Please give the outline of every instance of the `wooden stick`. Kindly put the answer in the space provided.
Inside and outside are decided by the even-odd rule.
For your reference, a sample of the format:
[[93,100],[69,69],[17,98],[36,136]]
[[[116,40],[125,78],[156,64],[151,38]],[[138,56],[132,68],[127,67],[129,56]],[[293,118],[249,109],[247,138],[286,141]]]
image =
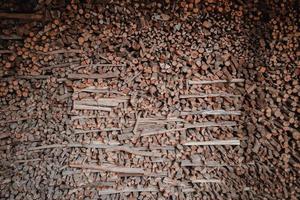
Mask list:
[[168,129],[157,131],[155,131],[145,132],[141,134],[141,137],[155,135],[161,134],[178,131],[181,131],[192,128],[199,128],[214,127],[231,126],[235,126],[237,125],[236,122],[232,121],[221,121],[219,122],[204,122],[193,124],[188,124],[184,126],[186,127],[180,128]]
[[140,121],[141,112],[140,114],[140,112],[136,114],[136,120],[135,125],[132,132],[136,135],[138,134],[137,131]]
[[198,81],[188,80],[188,84],[191,85],[204,85],[209,84],[224,83],[237,83],[244,82],[244,79],[233,79],[229,80],[206,80]]
[[79,64],[79,62],[72,62],[70,63],[64,63],[51,66],[40,68],[43,70],[52,70],[50,69],[65,67],[76,64]]
[[86,119],[101,118],[105,118],[108,116],[104,115],[106,116],[102,115],[82,115],[78,116],[71,116],[71,121],[73,121],[79,119]]
[[200,98],[215,97],[241,97],[241,95],[237,95],[226,93],[214,93],[208,94],[202,93],[200,94],[195,94],[185,95],[181,95],[178,97],[182,99],[193,98]]
[[193,115],[241,115],[241,111],[234,111],[218,110],[197,110],[199,111],[195,111],[185,112],[185,111],[180,113],[180,116]]
[[80,134],[93,133],[100,132],[115,131],[119,131],[122,129],[118,128],[113,128],[114,127],[110,128],[98,129],[86,130],[76,129],[74,130],[74,134]]
[[156,187],[139,188],[127,187],[121,190],[111,189],[102,190],[98,191],[98,195],[107,195],[123,193],[140,192],[159,192],[158,188]]
[[15,163],[24,163],[31,162],[40,161],[43,159],[39,158],[37,158],[35,159],[21,160],[16,160]]
[[96,63],[94,64],[87,64],[78,66],[73,69],[76,70],[77,70],[84,67],[90,67],[88,66],[93,67],[124,67],[127,65],[125,64],[114,64],[108,63],[110,64],[104,63],[106,64],[102,63]]
[[104,149],[109,148],[113,146],[117,146],[119,144],[102,144],[92,143],[88,144],[74,143],[71,143],[67,144],[58,144],[44,145],[36,147],[32,147],[27,150],[29,151],[33,151],[46,149],[63,148],[87,148]]
[[46,52],[39,51],[35,53],[46,55],[62,54],[67,53],[82,53],[83,51],[79,49],[59,49],[61,50],[57,50]]
[[91,86],[83,89],[78,89],[74,88],[74,93],[84,92],[95,93],[110,93],[119,94],[123,96],[125,96],[127,95],[123,93],[118,91],[112,90],[110,90],[106,87],[102,88],[98,88]]
[[45,19],[43,15],[34,13],[0,13],[0,18],[15,19],[33,20],[41,20]]
[[112,98],[99,98],[95,100],[96,99],[83,99],[79,101],[78,100],[74,100],[74,104],[79,105],[81,105],[102,106],[114,107],[119,105],[121,103],[127,102],[129,98],[119,97],[116,97]]
[[23,79],[30,80],[34,79],[32,80],[37,79],[47,79],[51,77],[52,76],[46,75],[31,75],[33,76],[27,75],[21,75],[17,76],[12,76],[1,78],[1,80],[6,81],[14,79]]
[[202,146],[219,145],[240,145],[240,140],[233,139],[231,140],[223,140],[207,141],[195,141],[187,142],[182,145],[186,146]]
[[71,79],[101,79],[112,78],[119,77],[119,73],[115,72],[106,72],[108,73],[100,74],[68,74],[68,78]]
[[214,122],[209,121],[205,122],[202,122],[193,124],[189,124],[185,125],[185,128],[199,128],[216,127],[221,127],[226,126],[230,127],[235,126],[238,124],[234,121],[224,121]]
[[72,164],[72,162],[69,166],[73,168],[88,169],[103,171],[113,172],[118,173],[137,174],[143,174],[145,173],[144,169],[140,168],[133,168],[123,167],[111,165],[103,165],[87,164]]
[[100,63],[96,63],[91,65],[94,67],[124,67],[127,65],[125,64],[106,64]]
[[192,183],[221,183],[221,180],[217,179],[199,179],[195,180],[191,180]]
[[105,111],[109,112],[113,110],[112,109],[108,107],[95,106],[81,105],[76,105],[76,103],[73,107],[73,109],[78,110],[92,110]]
[[162,156],[158,153],[149,152],[145,151],[140,151],[133,148],[130,148],[126,146],[115,146],[117,147],[112,147],[107,149],[106,151],[122,151],[133,154],[142,156],[151,157],[160,157]]

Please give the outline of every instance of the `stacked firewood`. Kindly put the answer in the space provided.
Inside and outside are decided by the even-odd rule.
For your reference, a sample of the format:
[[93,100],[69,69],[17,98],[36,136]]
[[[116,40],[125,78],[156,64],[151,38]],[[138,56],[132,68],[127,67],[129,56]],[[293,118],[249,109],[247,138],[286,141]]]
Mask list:
[[[299,70],[298,34],[293,12],[281,21],[270,13],[268,22],[260,11],[262,5],[214,1],[196,2],[129,3],[121,1],[102,4],[76,4],[71,2],[62,12],[50,11],[50,21],[45,21],[42,28],[36,31],[36,27],[16,40],[10,41],[5,49],[0,50],[0,108],[1,173],[0,197],[15,199],[76,199],[80,198],[101,199],[207,199],[296,198],[299,161],[297,149],[299,145]],[[12,19],[35,20],[39,14],[27,15],[4,14],[0,16]],[[260,28],[263,23],[270,27],[266,30]],[[277,4],[267,4],[276,10]],[[292,4],[285,8],[293,11]],[[6,36],[13,33],[5,31]]]

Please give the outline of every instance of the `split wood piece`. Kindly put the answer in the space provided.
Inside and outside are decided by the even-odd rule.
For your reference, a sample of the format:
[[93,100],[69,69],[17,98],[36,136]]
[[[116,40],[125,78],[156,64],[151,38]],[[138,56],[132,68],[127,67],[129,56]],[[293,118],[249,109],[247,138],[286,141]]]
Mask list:
[[68,74],[68,78],[71,79],[75,79],[73,80],[80,79],[103,79],[114,78],[119,77],[119,73],[115,72],[106,72],[108,73],[98,74]]
[[13,35],[0,35],[0,40],[23,40],[23,38],[22,37],[15,34],[11,34]]
[[158,146],[150,145],[147,147],[135,147],[136,150],[167,150],[174,151],[175,149],[175,147],[173,146]]
[[21,160],[16,160],[15,163],[25,163],[38,161],[42,161],[42,159],[41,158],[37,158],[35,159]]
[[83,51],[79,49],[59,49],[61,50],[57,50],[46,52],[39,51],[37,52],[36,53],[44,55],[52,55],[57,54],[72,53],[82,53]]
[[137,132],[140,121],[141,112],[140,112],[136,114],[136,120],[135,125],[132,132],[137,136],[139,134]]
[[75,89],[77,88],[72,89],[74,90],[74,93],[84,92],[95,93],[108,93],[119,94],[123,96],[125,96],[127,95],[123,93],[118,91],[113,90],[109,90],[107,87],[103,88],[99,88],[91,86],[86,88],[80,89]]
[[68,67],[69,66],[79,64],[79,62],[72,62],[70,63],[64,63],[51,66],[40,68],[43,70],[50,70],[56,68]]
[[86,164],[75,164],[71,163],[69,166],[72,168],[89,169],[103,171],[119,173],[132,174],[143,174],[145,173],[144,169],[140,168],[133,168],[123,167],[112,165],[104,165]]
[[224,83],[240,83],[246,81],[243,79],[233,79],[229,80],[208,80],[198,81],[188,80],[188,84],[191,85],[204,85],[209,84]]
[[158,153],[149,152],[145,151],[140,151],[133,148],[132,148],[125,146],[115,146],[117,147],[112,147],[105,150],[109,152],[116,151],[122,151],[133,154],[142,156],[151,157],[160,157],[162,156]]
[[80,134],[93,133],[102,132],[115,131],[119,131],[122,129],[118,128],[105,128],[103,129],[98,129],[86,130],[76,129],[74,130],[74,134]]
[[95,106],[81,105],[74,104],[73,107],[74,110],[94,110],[101,111],[105,111],[109,112],[113,110],[112,109],[108,107]]
[[3,139],[10,137],[11,133],[7,132],[3,132],[5,133],[0,133],[0,140]]
[[[78,190],[79,189],[84,188],[97,187],[95,188],[102,187],[114,187],[112,186],[116,185],[115,181],[105,181],[107,182],[101,181],[95,181],[97,182],[92,182],[87,184],[81,185],[83,184],[77,185]],[[66,185],[62,185],[61,184],[60,189],[75,189],[73,188],[75,187]],[[81,173],[80,171],[78,174]],[[71,173],[70,175],[72,175]]]
[[72,69],[77,70],[84,67],[90,67],[88,66],[93,67],[126,67],[126,64],[109,64],[111,63],[107,64],[100,63],[97,63],[93,64],[88,64],[77,66]]
[[70,120],[71,118],[71,122],[72,121],[80,119],[87,119],[102,118],[107,118],[107,116],[105,115],[82,115],[78,116],[71,116]]
[[218,110],[199,110],[197,111],[190,111],[188,112],[184,111],[180,113],[180,116],[193,115],[241,115],[241,111],[234,111]]
[[200,94],[193,94],[185,95],[181,95],[178,97],[182,99],[193,98],[200,98],[215,97],[241,97],[241,95],[237,95],[226,93],[214,93],[208,94],[202,93]]
[[222,140],[206,141],[195,141],[187,142],[182,145],[186,146],[202,146],[219,145],[240,145],[240,140],[233,139],[231,140]]
[[157,123],[162,124],[160,123],[176,122],[185,122],[185,120],[184,119],[176,118],[167,118],[169,119],[161,118],[141,118],[139,119],[140,121],[138,122],[143,123]]
[[121,103],[127,102],[129,99],[130,98],[119,97],[115,97],[113,98],[99,98],[95,100],[96,99],[88,99],[76,100],[75,99],[74,104],[79,105],[83,105],[98,106],[102,106],[113,107],[117,106]]
[[181,131],[186,130],[192,128],[200,128],[215,127],[232,126],[236,126],[237,124],[236,122],[232,121],[221,121],[219,122],[204,122],[192,124],[188,124],[184,126],[186,127],[178,128],[168,129],[156,131],[145,132],[141,134],[142,137],[146,136],[150,136],[155,135],[168,133],[177,131]]
[[45,19],[43,15],[34,13],[0,13],[0,18],[9,19],[15,19],[32,20],[41,20]]
[[126,174],[122,173],[118,174],[118,176],[123,177],[134,176],[138,176],[145,177],[143,176],[152,177],[166,177],[168,176],[168,172],[166,171],[158,173],[157,172],[151,173],[144,172],[146,173],[144,174]]
[[98,191],[98,195],[107,195],[116,194],[125,193],[142,192],[159,192],[159,189],[156,187],[138,188],[130,187],[126,187],[126,188],[119,190],[114,189],[110,189],[102,190]]
[[0,124],[11,123],[22,121],[33,119],[37,116],[31,116],[29,117],[25,117],[19,118],[8,120],[4,120],[0,121]]
[[90,148],[101,149],[105,149],[113,146],[117,146],[119,144],[100,144],[94,143],[86,144],[74,143],[71,143],[67,144],[58,144],[44,145],[36,147],[32,147],[27,150],[29,151],[33,151],[47,149],[64,148]]
[[[10,54],[14,52],[10,50],[0,50],[0,54]],[[1,39],[1,38],[0,37],[0,39]]]
[[191,180],[192,183],[221,183],[222,181],[218,179],[199,179],[195,180]]

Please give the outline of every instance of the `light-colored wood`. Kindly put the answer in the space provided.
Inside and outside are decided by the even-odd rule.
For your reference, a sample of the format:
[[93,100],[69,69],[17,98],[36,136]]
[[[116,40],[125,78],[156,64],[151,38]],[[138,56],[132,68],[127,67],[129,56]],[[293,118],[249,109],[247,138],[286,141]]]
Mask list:
[[71,163],[69,166],[73,168],[88,169],[103,171],[113,172],[118,173],[135,174],[143,174],[145,173],[144,169],[140,168],[133,168],[123,167],[112,165],[104,165],[86,164],[75,164]]
[[225,83],[239,83],[244,82],[244,79],[233,79],[229,80],[204,80],[200,81],[188,80],[188,84],[191,85],[205,85],[210,84]]
[[219,145],[240,145],[240,140],[233,139],[231,140],[222,140],[206,141],[195,141],[187,142],[182,145],[186,146],[202,146]]
[[187,111],[189,112],[184,111],[180,113],[180,116],[193,115],[241,115],[241,111],[234,111],[218,110],[199,110],[197,111]]
[[112,111],[112,108],[108,107],[96,106],[84,105],[80,105],[74,104],[73,109],[76,110],[94,110],[101,111],[105,111],[109,112]]
[[73,74],[68,74],[68,78],[71,79],[103,79],[114,78],[119,77],[119,73],[115,72],[106,72],[108,73],[100,74],[79,74],[71,73]]
[[112,126],[112,128],[96,129],[86,130],[76,129],[74,130],[74,134],[79,134],[94,133],[100,132],[115,131],[119,131],[122,129],[118,128],[113,128]]
[[125,188],[120,190],[112,189],[101,190],[99,191],[98,192],[99,195],[105,195],[116,194],[123,193],[140,192],[159,192],[158,188],[156,187],[140,188],[127,187]]
[[195,180],[191,180],[192,183],[221,183],[222,181],[218,179],[199,179]]
[[203,98],[218,97],[241,97],[241,95],[237,95],[226,93],[213,93],[209,94],[201,93],[199,94],[193,94],[185,95],[181,95],[178,97],[182,99],[195,98]]

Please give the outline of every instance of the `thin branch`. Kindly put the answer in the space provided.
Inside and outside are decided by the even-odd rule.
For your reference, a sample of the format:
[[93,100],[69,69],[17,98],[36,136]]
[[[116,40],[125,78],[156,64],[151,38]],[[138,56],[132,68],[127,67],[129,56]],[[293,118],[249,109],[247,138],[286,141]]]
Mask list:
[[47,55],[61,54],[68,53],[82,53],[83,51],[79,49],[59,49],[61,50],[57,50],[46,52],[39,51],[37,52],[38,54]]
[[186,146],[202,146],[219,145],[240,145],[240,140],[233,139],[231,140],[223,140],[207,141],[195,141],[187,142],[182,145]]
[[145,173],[144,169],[140,168],[133,168],[123,167],[111,165],[104,165],[86,164],[72,164],[72,162],[69,166],[73,168],[88,169],[103,171],[119,173],[134,174],[143,174]]
[[68,78],[71,79],[103,79],[114,78],[119,77],[119,73],[117,72],[106,72],[108,73],[98,74],[68,74]]
[[120,128],[116,128],[112,127],[112,128],[96,129],[86,130],[75,129],[74,132],[74,134],[81,134],[92,133],[103,132],[114,131],[118,131],[122,130]]
[[94,110],[101,111],[105,111],[109,112],[113,110],[112,109],[108,107],[95,106],[81,105],[74,104],[73,109],[76,110]]
[[218,179],[199,179],[195,180],[191,180],[192,183],[221,183],[222,181]]
[[115,146],[117,147],[112,147],[107,149],[106,151],[122,151],[133,154],[142,156],[151,157],[159,157],[162,156],[158,153],[149,152],[145,151],[140,151],[133,148],[132,148],[125,146]]
[[193,115],[241,115],[241,111],[234,111],[218,110],[199,110],[197,111],[193,111],[185,112],[185,111],[180,113],[180,116]]
[[101,195],[107,195],[123,193],[140,192],[159,192],[159,189],[156,187],[139,188],[127,187],[126,188],[119,190],[113,189],[109,189],[98,191],[98,194]]
[[239,83],[244,82],[244,79],[233,79],[229,80],[206,80],[198,81],[188,80],[188,84],[191,85],[204,85],[209,84],[224,83]]
[[226,93],[215,93],[207,94],[203,93],[201,94],[193,94],[185,95],[181,95],[178,97],[182,99],[193,98],[200,98],[215,97],[241,97],[241,95],[237,95]]
[[36,147],[32,147],[27,150],[29,151],[33,151],[47,149],[64,148],[87,148],[104,149],[109,148],[113,146],[117,146],[119,144],[100,144],[94,143],[86,144],[74,143],[71,143],[67,144],[58,144],[44,145]]
[[126,67],[126,64],[114,64],[108,63],[110,64],[104,63],[97,63],[93,64],[86,64],[74,67],[74,68],[72,69],[77,70],[84,67],[90,67],[88,66],[93,67]]
[[69,63],[64,63],[51,66],[40,68],[43,70],[50,70],[55,68],[59,68],[66,67],[80,63],[78,62],[71,62]]
[[75,89],[77,88],[72,89],[74,90],[74,93],[84,92],[95,93],[108,93],[119,94],[123,96],[127,95],[123,93],[118,91],[108,89],[107,87],[103,88],[98,88],[91,86],[86,88],[80,89]]

